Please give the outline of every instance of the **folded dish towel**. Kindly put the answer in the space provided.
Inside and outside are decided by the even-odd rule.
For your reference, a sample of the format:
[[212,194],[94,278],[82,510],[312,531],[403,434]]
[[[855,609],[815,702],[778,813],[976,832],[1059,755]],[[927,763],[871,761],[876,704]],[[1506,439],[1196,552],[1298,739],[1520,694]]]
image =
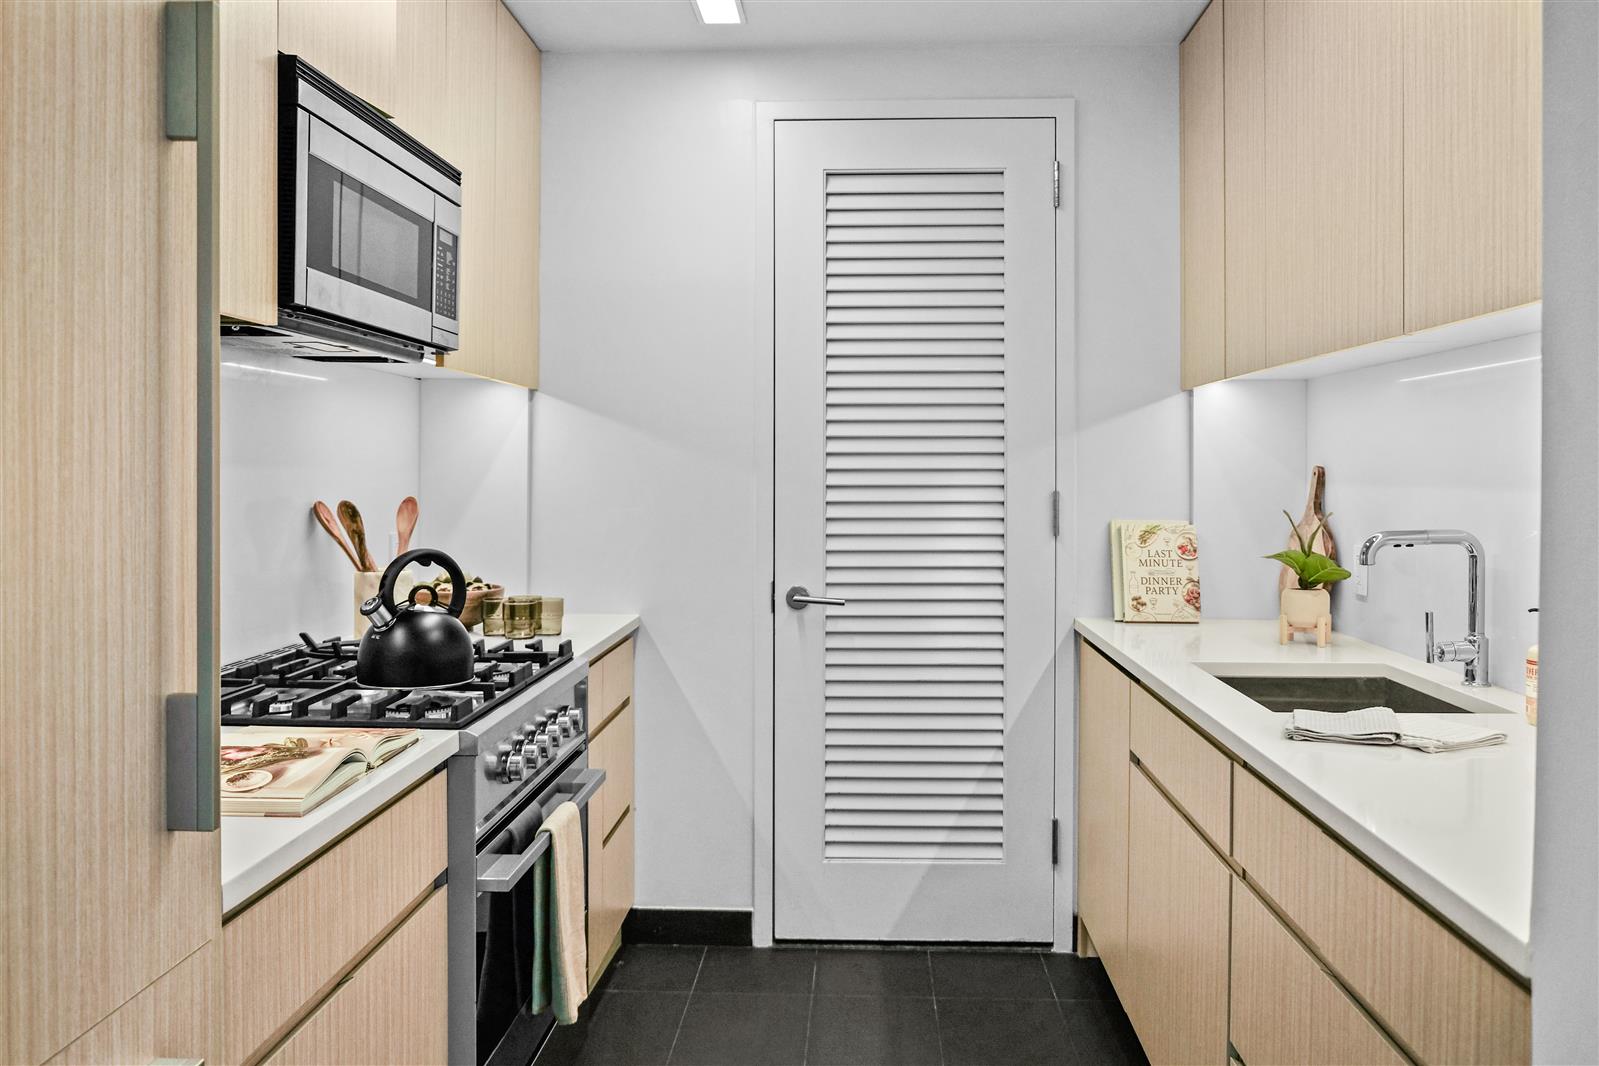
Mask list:
[[1402,722],[1398,714],[1388,707],[1369,707],[1341,713],[1296,708],[1284,735],[1291,740],[1324,741],[1373,745],[1405,746],[1431,753],[1469,749],[1505,743],[1506,733],[1462,723],[1434,718],[1423,720],[1412,719]]
[[545,819],[540,830],[551,834],[551,847],[533,875],[539,879],[535,892],[543,897],[537,907],[543,944],[535,951],[532,1010],[536,1014],[549,1007],[561,1025],[576,1022],[579,1009],[588,995],[585,910],[585,861],[579,810],[569,801],[559,804]]

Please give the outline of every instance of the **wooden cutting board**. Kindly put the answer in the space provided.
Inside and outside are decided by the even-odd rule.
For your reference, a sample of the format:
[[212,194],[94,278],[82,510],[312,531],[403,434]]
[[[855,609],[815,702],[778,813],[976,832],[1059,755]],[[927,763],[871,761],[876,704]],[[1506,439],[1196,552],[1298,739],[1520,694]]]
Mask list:
[[[1289,534],[1286,547],[1290,549],[1299,549],[1299,537],[1308,538],[1326,518],[1324,505],[1325,483],[1325,469],[1320,465],[1313,467],[1304,514],[1295,527],[1297,535]],[[1311,545],[1312,550],[1337,561],[1335,541],[1329,529],[1324,527]],[[1294,574],[1287,566],[1281,568],[1279,590],[1297,587],[1297,580]]]

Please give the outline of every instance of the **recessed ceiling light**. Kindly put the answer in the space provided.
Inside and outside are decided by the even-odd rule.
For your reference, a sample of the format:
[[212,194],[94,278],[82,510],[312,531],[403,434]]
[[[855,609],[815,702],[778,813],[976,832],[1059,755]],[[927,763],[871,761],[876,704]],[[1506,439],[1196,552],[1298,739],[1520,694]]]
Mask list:
[[697,16],[700,22],[706,25],[736,25],[744,22],[741,0],[693,0]]

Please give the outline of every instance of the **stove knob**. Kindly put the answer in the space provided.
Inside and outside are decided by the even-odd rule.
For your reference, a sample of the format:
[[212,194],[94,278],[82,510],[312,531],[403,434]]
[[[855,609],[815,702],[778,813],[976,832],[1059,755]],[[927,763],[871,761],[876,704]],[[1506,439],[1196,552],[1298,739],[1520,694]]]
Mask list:
[[563,708],[559,714],[557,720],[561,737],[572,737],[575,733],[571,717],[569,708]]
[[536,739],[538,751],[541,759],[546,761],[554,757],[555,742],[548,733],[540,733]]
[[513,781],[523,779],[527,768],[528,754],[520,746],[507,757],[505,775],[506,781]]
[[510,758],[513,752],[513,745],[509,742],[501,742],[494,753],[485,756],[485,764],[490,775],[503,783],[511,780],[508,771]]
[[573,725],[574,731],[578,734],[582,734],[585,728],[583,712],[581,708],[575,706],[570,709],[569,714]]

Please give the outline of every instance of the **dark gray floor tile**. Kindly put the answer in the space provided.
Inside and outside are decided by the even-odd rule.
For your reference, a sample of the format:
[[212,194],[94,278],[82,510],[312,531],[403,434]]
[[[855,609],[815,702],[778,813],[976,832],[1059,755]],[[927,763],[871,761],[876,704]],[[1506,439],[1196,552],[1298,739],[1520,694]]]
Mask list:
[[1099,1000],[1063,1001],[1059,1004],[1066,1027],[1080,1062],[1121,1066],[1147,1066],[1148,1061],[1126,1015],[1115,999],[1107,1001]]
[[1039,954],[1034,952],[978,952],[932,951],[934,995],[941,999],[947,997],[973,997],[1031,999],[1053,999],[1053,993]]
[[610,965],[600,987],[609,989],[689,992],[693,987],[705,948],[699,947],[649,945],[624,945]]
[[940,998],[936,1005],[944,1062],[949,1066],[1029,1066],[1078,1062],[1077,1051],[1070,1038],[1057,1003],[1051,1000]]
[[1057,998],[1064,1000],[1093,999],[1116,999],[1115,994],[1101,961],[1096,958],[1090,958],[1069,954],[1044,954],[1043,958],[1047,972]]
[[900,996],[816,995],[812,1007],[806,1061],[811,1066],[939,1066],[942,1060],[933,999]]
[[577,1022],[570,1026],[557,1026],[536,1061],[537,1066],[662,1066],[666,1063],[689,997],[687,993],[601,991],[584,1005]]
[[933,993],[928,956],[925,951],[821,949],[817,954],[815,988],[816,994],[915,996],[931,997]]
[[1031,999],[941,999],[936,1003],[939,1010],[939,1037],[943,1045],[943,1060],[950,1066],[1041,1066],[1045,1064],[1078,1063],[1078,1056],[1055,1000]]
[[807,993],[811,992],[816,956],[815,949],[708,947],[705,952],[695,989],[699,992],[772,993]]
[[795,994],[710,994],[696,990],[684,1016],[670,1060],[671,1066],[797,1066],[804,1062],[807,1027],[811,996]]

